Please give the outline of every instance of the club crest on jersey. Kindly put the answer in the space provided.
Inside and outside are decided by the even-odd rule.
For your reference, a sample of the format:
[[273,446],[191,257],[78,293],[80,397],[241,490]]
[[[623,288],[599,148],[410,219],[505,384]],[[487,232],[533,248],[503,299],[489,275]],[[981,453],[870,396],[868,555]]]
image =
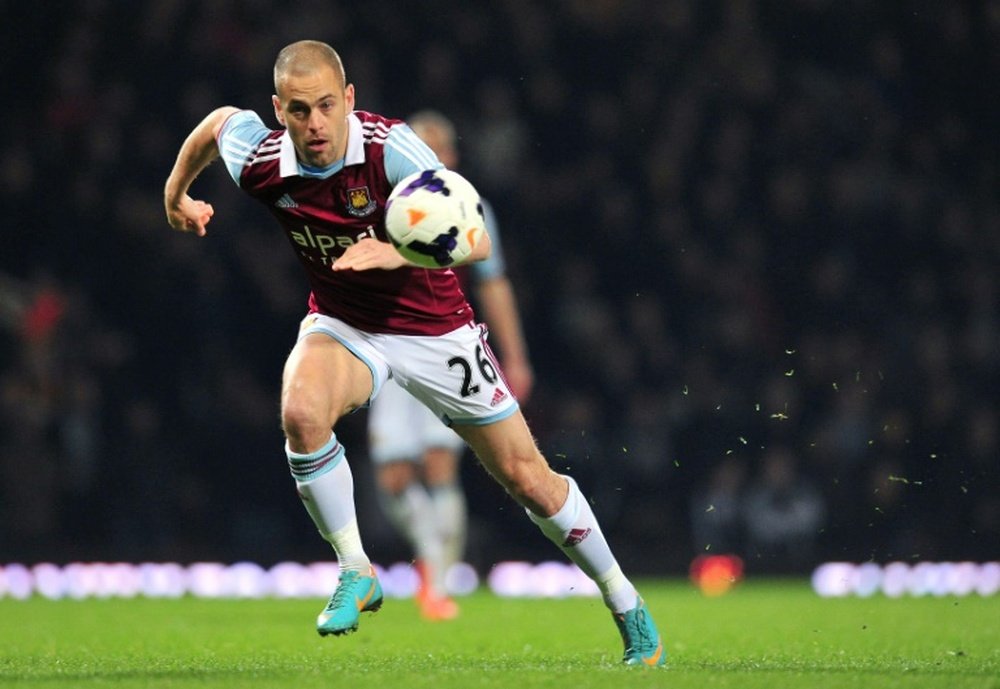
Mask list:
[[347,195],[348,199],[347,210],[352,216],[359,217],[363,217],[371,214],[376,208],[376,202],[372,197],[367,186],[347,189]]

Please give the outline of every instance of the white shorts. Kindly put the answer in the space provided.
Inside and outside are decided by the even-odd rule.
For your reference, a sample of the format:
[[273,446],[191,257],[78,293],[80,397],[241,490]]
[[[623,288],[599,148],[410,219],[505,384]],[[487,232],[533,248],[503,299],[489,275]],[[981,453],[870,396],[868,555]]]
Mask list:
[[418,461],[428,449],[445,449],[457,453],[464,449],[464,441],[412,395],[395,383],[388,383],[382,387],[378,395],[371,401],[368,416],[368,449],[370,458],[377,464],[396,461]]
[[391,377],[404,389],[430,409],[433,414],[447,425],[486,425],[503,419],[515,413],[519,407],[503,376],[496,359],[486,342],[487,330],[484,325],[471,323],[446,334],[437,336],[421,336],[369,333],[352,327],[338,319],[318,314],[311,314],[302,321],[299,338],[312,333],[322,333],[336,339],[370,368],[373,378],[373,399],[379,395],[386,381]]

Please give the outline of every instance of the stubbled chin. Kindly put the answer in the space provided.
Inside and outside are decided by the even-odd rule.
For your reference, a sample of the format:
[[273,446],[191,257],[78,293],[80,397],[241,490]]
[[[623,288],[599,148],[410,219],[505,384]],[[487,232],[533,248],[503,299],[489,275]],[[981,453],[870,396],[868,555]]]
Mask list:
[[330,164],[329,156],[326,151],[315,151],[308,149],[304,152],[300,152],[300,158],[303,162],[312,167],[325,167]]

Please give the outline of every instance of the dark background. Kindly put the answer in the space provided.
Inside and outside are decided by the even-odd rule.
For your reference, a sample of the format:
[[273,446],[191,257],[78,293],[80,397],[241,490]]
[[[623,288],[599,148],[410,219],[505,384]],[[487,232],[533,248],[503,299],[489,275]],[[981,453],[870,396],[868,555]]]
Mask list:
[[[1000,3],[844,0],[381,2],[92,1],[4,4],[0,155],[0,561],[330,559],[292,490],[277,420],[278,376],[305,307],[305,281],[276,224],[235,187],[219,163],[204,173],[193,191],[217,208],[206,239],[172,233],[162,210],[162,185],[183,138],[208,111],[224,103],[255,109],[270,123],[271,66],[278,48],[301,37],[326,40],[341,52],[360,108],[400,117],[429,106],[454,118],[462,135],[464,170],[496,206],[539,382],[525,412],[551,464],[579,480],[627,572],[678,574],[698,552],[737,552],[753,571],[802,572],[820,560],[995,559],[1000,541],[1000,328],[998,164]],[[473,521],[469,559],[481,569],[498,560],[554,558],[559,554],[471,460],[464,465]],[[377,511],[365,449],[363,412],[337,427],[356,477],[362,531],[373,560],[387,563],[409,555]]]

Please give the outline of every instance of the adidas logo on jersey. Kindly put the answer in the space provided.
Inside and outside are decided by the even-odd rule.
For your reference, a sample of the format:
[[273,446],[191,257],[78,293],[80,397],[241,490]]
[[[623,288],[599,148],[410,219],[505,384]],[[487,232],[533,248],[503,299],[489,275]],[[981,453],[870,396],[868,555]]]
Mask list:
[[286,193],[285,193],[276,201],[274,205],[279,208],[297,208],[298,204]]
[[507,395],[504,391],[499,388],[495,388],[495,391],[492,398],[490,405],[491,407],[495,407],[500,403],[507,399]]

